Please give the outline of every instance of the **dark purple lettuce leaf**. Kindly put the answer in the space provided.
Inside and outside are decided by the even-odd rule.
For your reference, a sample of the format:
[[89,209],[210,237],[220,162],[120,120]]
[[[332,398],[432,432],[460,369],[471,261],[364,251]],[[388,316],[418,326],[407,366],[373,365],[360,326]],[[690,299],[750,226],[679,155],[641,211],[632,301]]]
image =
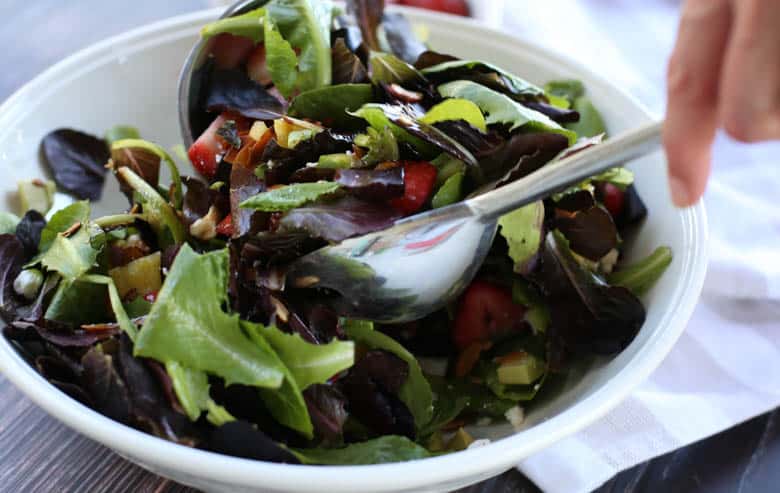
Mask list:
[[338,316],[331,305],[323,303],[322,296],[312,296],[312,291],[305,291],[297,292],[288,290],[285,294],[288,308],[291,314],[288,324],[291,331],[300,335],[306,341],[315,344],[327,344],[337,337],[343,337],[343,333],[340,329],[338,322]]
[[597,203],[591,194],[587,191],[581,191],[566,195],[556,204],[555,225],[569,241],[571,250],[593,261],[597,261],[603,257],[619,244],[619,237],[617,229],[610,214],[604,207]]
[[435,126],[418,121],[418,118],[423,115],[418,109],[410,105],[402,104],[384,104],[378,105],[388,119],[393,123],[404,129],[410,134],[448,154],[461,160],[471,166],[478,166],[478,159],[461,143]]
[[[629,185],[625,191],[623,208],[618,216],[614,218],[616,224],[619,230],[623,232],[640,223],[647,217],[648,211],[643,201],[639,195],[634,185]],[[599,196],[600,188],[596,187],[597,198]]]
[[646,313],[642,304],[628,289],[610,286],[594,274],[582,268],[572,255],[565,239],[559,232],[549,232],[542,247],[541,267],[534,275],[534,279],[546,297],[549,305],[555,307],[551,312],[550,338],[553,344],[575,353],[614,354],[625,348],[634,338],[644,322]]
[[323,239],[330,242],[339,242],[345,239],[385,229],[403,216],[387,205],[368,202],[352,197],[345,197],[334,202],[317,204],[292,210],[283,217],[280,223],[280,228],[285,231],[303,231],[314,237]]
[[285,114],[286,105],[270,93],[261,85],[250,79],[243,70],[231,69],[233,70],[214,70],[209,77],[208,91],[205,98],[204,108],[210,112],[232,111],[248,118],[263,120],[269,120],[279,118]]
[[554,121],[560,124],[569,123],[574,123],[580,121],[580,115],[577,111],[570,109],[565,109],[557,107],[541,101],[527,101],[522,103],[525,106],[541,113],[547,116]]
[[90,397],[83,388],[79,385],[72,383],[49,379],[49,383],[62,392],[73,399],[90,408],[95,408],[95,405]]
[[21,243],[23,247],[25,255],[30,258],[38,253],[39,245],[42,231],[46,225],[46,221],[40,213],[34,210],[31,210],[26,212],[19,224],[18,224],[15,232],[16,236]]
[[184,177],[182,180],[186,187],[186,191],[183,202],[183,212],[185,223],[189,226],[199,219],[207,215],[212,206],[216,207],[219,212],[221,217],[227,214],[230,209],[229,199],[226,193],[222,189],[216,190],[211,189],[207,183],[196,178],[188,177]]
[[419,57],[428,50],[427,46],[418,40],[411,25],[404,15],[397,13],[385,13],[382,19],[382,26],[388,43],[393,54],[408,63],[413,64],[418,61]]
[[340,15],[334,21],[334,28],[331,32],[331,44],[335,45],[338,39],[342,38],[345,44],[349,50],[357,55],[365,64],[368,54],[368,50],[363,41],[362,33],[357,25],[353,21],[351,17]]
[[10,323],[17,318],[17,309],[22,305],[22,301],[16,294],[13,287],[13,283],[21,271],[24,264],[28,258],[22,243],[15,235],[6,234],[0,236],[0,314],[6,323]]
[[71,129],[58,129],[46,135],[41,142],[41,149],[45,164],[50,170],[59,190],[70,193],[79,199],[100,200],[107,170],[105,166],[110,158],[110,151],[104,140],[83,132]]
[[313,137],[300,143],[293,149],[288,149],[280,146],[276,140],[271,140],[264,150],[261,161],[269,164],[265,174],[265,181],[268,186],[288,183],[292,173],[311,162],[316,162],[321,155],[347,152],[352,149],[353,136],[348,134],[342,134],[328,130],[324,130]]
[[372,201],[386,201],[403,195],[405,190],[403,168],[399,166],[394,168],[381,170],[359,169],[342,169],[337,171],[334,180],[352,195],[361,199]]
[[253,170],[238,166],[234,166],[231,172],[229,197],[233,228],[233,236],[237,237],[258,232],[267,228],[269,214],[239,207],[243,201],[266,190],[265,183],[256,176]]
[[338,444],[342,441],[343,427],[348,415],[345,408],[346,404],[346,397],[332,385],[315,384],[304,390],[303,394],[313,425],[316,437],[326,444]]
[[295,456],[250,423],[245,421],[234,421],[212,429],[209,435],[207,448],[211,451],[241,458],[279,463],[298,464],[299,462]]
[[399,435],[414,439],[415,433],[414,419],[408,408],[396,395],[399,387],[408,377],[408,365],[398,357],[386,351],[370,351],[360,359],[344,378],[339,381],[339,386],[348,400],[348,412],[378,435]]
[[96,346],[88,351],[80,361],[84,369],[82,376],[82,386],[85,390],[94,404],[97,411],[116,421],[127,424],[132,420],[130,410],[131,406],[129,392],[123,380],[116,369],[114,356],[105,352],[101,346]]
[[[155,188],[158,186],[161,160],[160,156],[145,149],[139,148],[123,148],[111,151],[111,158],[114,163],[115,169],[122,167],[128,167],[147,182]],[[132,201],[133,189],[125,183],[124,179],[117,175],[121,191]]]
[[385,0],[347,0],[347,12],[355,18],[362,34],[363,41],[369,50],[376,51],[380,50],[377,30],[381,22],[385,7]]
[[40,322],[17,321],[10,324],[8,332],[17,340],[37,336],[41,339],[49,342],[61,348],[84,348],[91,347],[100,342],[111,338],[119,334],[119,328],[107,325],[107,330],[86,330],[47,320]]
[[323,168],[311,166],[306,166],[295,171],[289,178],[290,183],[310,183],[320,181],[333,181],[337,170],[330,168]]
[[454,56],[433,51],[427,50],[419,55],[418,59],[414,63],[415,68],[419,70],[423,70],[430,67],[444,63],[459,60],[459,58]]
[[339,37],[335,41],[331,50],[332,56],[332,84],[348,84],[369,82],[368,75],[366,67],[358,56],[348,47],[344,38]]

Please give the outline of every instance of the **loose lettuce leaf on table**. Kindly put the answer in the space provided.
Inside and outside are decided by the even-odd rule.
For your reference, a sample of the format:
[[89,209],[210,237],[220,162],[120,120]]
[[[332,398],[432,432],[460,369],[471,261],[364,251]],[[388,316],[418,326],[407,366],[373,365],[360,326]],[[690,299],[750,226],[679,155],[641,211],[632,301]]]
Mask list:
[[405,437],[391,435],[349,445],[343,448],[335,449],[291,449],[292,453],[304,464],[338,465],[363,465],[410,461],[429,457],[430,453],[424,448]]
[[545,115],[521,105],[507,96],[471,81],[459,80],[439,86],[438,91],[445,98],[460,98],[469,100],[477,104],[486,116],[487,125],[496,124],[508,124],[510,131],[521,128],[527,131],[541,131],[557,133],[566,136],[569,140],[570,145],[576,141],[577,134],[562,127]]
[[79,199],[100,200],[106,172],[105,164],[109,161],[110,153],[107,145],[104,140],[89,134],[71,129],[58,129],[46,135],[41,142],[41,146],[44,162],[51,172],[60,190],[71,194]]

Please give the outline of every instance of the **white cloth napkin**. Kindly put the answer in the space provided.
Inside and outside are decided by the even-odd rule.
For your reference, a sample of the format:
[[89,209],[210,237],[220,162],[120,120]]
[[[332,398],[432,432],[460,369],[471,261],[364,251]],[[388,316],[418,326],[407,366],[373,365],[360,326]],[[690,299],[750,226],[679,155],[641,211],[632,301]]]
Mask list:
[[[685,333],[660,368],[636,392],[599,422],[527,459],[518,467],[546,493],[584,493],[595,489],[622,470],[714,434],[780,405],[780,282],[780,142],[755,146],[739,145],[720,135],[716,143],[714,171],[705,200],[709,214],[711,234],[711,263],[702,299]],[[633,93],[660,114],[663,110],[665,65],[674,41],[680,2],[665,0],[548,0],[544,2],[514,0],[508,3],[503,27],[579,61]]]

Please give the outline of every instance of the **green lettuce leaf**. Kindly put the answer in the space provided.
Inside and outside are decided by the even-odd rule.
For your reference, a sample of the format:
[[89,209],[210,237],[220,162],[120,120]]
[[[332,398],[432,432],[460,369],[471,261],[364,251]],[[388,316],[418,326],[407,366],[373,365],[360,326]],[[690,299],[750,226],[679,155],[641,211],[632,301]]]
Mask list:
[[610,183],[624,190],[629,186],[634,183],[634,176],[633,172],[625,168],[617,167],[606,171],[596,176],[592,177],[589,181],[604,182]]
[[672,250],[668,247],[660,247],[647,257],[629,266],[623,268],[613,273],[608,277],[608,281],[611,285],[622,286],[627,288],[632,291],[635,295],[640,296],[647,292],[657,281],[661,277],[673,260],[673,255]]
[[244,14],[215,21],[203,27],[201,31],[201,35],[203,39],[208,39],[219,34],[226,33],[249,38],[257,43],[263,40],[263,19],[266,13],[265,8],[259,8]]
[[438,91],[445,98],[460,98],[472,101],[487,115],[486,124],[510,124],[510,131],[520,128],[530,131],[542,131],[558,133],[568,137],[571,146],[577,139],[577,133],[562,127],[545,115],[522,105],[516,102],[507,96],[472,81],[459,80],[439,86]]
[[389,53],[384,52],[372,51],[369,56],[369,73],[371,80],[375,85],[386,84],[397,84],[402,86],[412,82],[425,83],[426,79],[416,68],[397,57]]
[[[96,263],[98,254],[101,247],[101,239],[104,235],[101,229],[90,222],[90,204],[86,201],[79,201],[55,213],[42,232],[39,247],[40,253],[29,265],[40,263],[49,270],[59,272],[66,282],[71,282],[88,272]],[[66,237],[64,233],[76,224],[80,225],[76,231]]]
[[484,132],[488,130],[485,119],[479,107],[471,101],[464,99],[448,99],[431,108],[420,120],[425,123],[432,124],[443,121],[456,120],[461,120],[465,121],[474,127]]
[[355,137],[355,144],[361,147],[369,149],[362,159],[367,166],[373,166],[383,162],[392,161],[398,161],[400,158],[400,153],[397,141],[391,129],[388,126],[380,130],[370,127],[366,129],[366,133]]
[[344,328],[348,336],[356,341],[373,349],[381,349],[392,353],[405,361],[409,366],[409,376],[407,380],[401,387],[398,396],[407,406],[415,419],[416,428],[420,429],[430,422],[433,412],[433,395],[430,384],[425,377],[416,358],[399,343],[383,333],[373,330],[373,328],[363,324],[348,324]]
[[580,113],[580,121],[566,124],[565,127],[574,132],[581,137],[593,137],[598,135],[607,133],[606,125],[600,113],[590,100],[585,96],[575,99],[571,108]]
[[332,20],[333,4],[331,0],[273,0],[264,7],[281,35],[293,49],[299,50],[296,81],[296,88],[301,91],[306,91],[317,88],[330,85],[332,74],[332,65],[330,41],[331,36],[330,29]]
[[9,212],[2,211],[0,214],[0,234],[15,234],[16,228],[20,221],[19,217]]
[[107,305],[108,294],[106,286],[79,280],[71,282],[61,282],[50,302],[44,316],[46,320],[52,320],[75,325],[103,323],[112,321],[114,316]]
[[506,240],[509,246],[509,255],[515,264],[515,271],[519,273],[525,273],[530,263],[535,257],[539,250],[542,239],[542,231],[544,219],[544,205],[541,200],[516,210],[503,216],[499,219],[500,233]]
[[171,360],[164,365],[171,379],[174,390],[180,404],[191,421],[196,421],[200,416],[203,410],[207,408],[209,399],[209,386],[208,377],[205,372],[193,370],[184,366],[179,363]]
[[546,374],[541,377],[539,381],[529,385],[507,385],[502,383],[498,380],[497,363],[482,361],[477,371],[479,375],[483,380],[485,384],[499,399],[517,402],[523,402],[532,400],[536,395],[540,389],[544,381]]
[[312,344],[305,341],[297,334],[287,334],[274,327],[267,327],[257,326],[257,332],[265,338],[289,370],[300,389],[304,390],[312,384],[325,383],[333,376],[353,366],[354,362],[354,343],[350,341],[341,341],[335,340],[328,344]]
[[264,32],[266,55],[266,66],[276,88],[286,97],[290,97],[296,87],[298,58],[290,43],[284,39],[269,15],[264,18]]
[[418,137],[412,135],[402,128],[391,122],[385,113],[380,104],[368,103],[355,112],[350,112],[351,115],[361,118],[367,121],[371,127],[378,131],[382,131],[389,128],[397,141],[408,143],[416,149],[430,151],[430,146]]
[[134,352],[136,356],[152,358],[164,363],[177,362],[189,368],[206,372],[222,377],[227,385],[238,383],[246,385],[277,389],[283,384],[285,369],[271,349],[252,342],[243,332],[238,316],[225,313],[221,308],[227,301],[228,253],[226,249],[198,255],[186,243],[180,250],[136,341]]
[[434,195],[431,202],[432,208],[435,209],[447,206],[457,202],[462,199],[462,184],[466,173],[460,172],[449,177]]
[[507,87],[514,95],[535,96],[540,96],[545,93],[542,89],[519,77],[501,68],[486,62],[469,60],[456,60],[454,61],[446,62],[423,69],[422,73],[428,75],[444,74],[448,72],[460,73],[477,70],[480,72],[487,73],[491,72],[500,75]]
[[109,299],[110,304],[117,322],[120,327],[128,336],[133,342],[136,340],[138,331],[135,325],[130,319],[126,312],[113,279],[107,276],[91,274],[83,276],[78,280],[80,281],[103,285],[105,285],[108,291]]
[[554,96],[560,98],[566,99],[571,107],[577,98],[584,96],[585,92],[584,84],[581,81],[573,79],[567,79],[565,80],[557,80],[549,81],[545,86],[546,93]]
[[122,167],[117,170],[117,174],[134,190],[143,201],[145,219],[156,233],[162,246],[185,242],[187,238],[187,233],[174,208],[149,184],[130,169],[126,167]]
[[125,125],[116,125],[108,130],[105,135],[104,139],[109,147],[110,147],[117,141],[129,139],[140,139],[140,133],[137,128]]
[[340,187],[339,183],[329,182],[316,182],[312,183],[295,183],[253,196],[241,203],[239,207],[271,212],[276,211],[287,211],[304,205],[336,192]]
[[352,129],[365,127],[365,122],[348,114],[347,111],[355,111],[373,100],[373,90],[371,84],[340,84],[311,90],[300,94],[294,99],[289,108],[288,114],[294,117],[311,119],[326,123],[331,127]]
[[427,458],[431,455],[427,450],[405,437],[390,435],[363,442],[355,443],[343,448],[335,449],[290,449],[303,464],[340,465],[365,465],[398,462]]

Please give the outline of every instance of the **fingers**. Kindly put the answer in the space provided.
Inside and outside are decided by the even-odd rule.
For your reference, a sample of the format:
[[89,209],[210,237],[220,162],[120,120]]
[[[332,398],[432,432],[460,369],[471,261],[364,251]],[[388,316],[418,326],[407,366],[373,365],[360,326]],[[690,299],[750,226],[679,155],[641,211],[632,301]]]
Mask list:
[[733,28],[725,58],[720,89],[720,121],[727,132],[736,139],[749,142],[780,138],[780,6],[776,0],[734,0],[735,11]]
[[719,84],[723,55],[728,43],[732,18],[731,2],[727,0],[688,0],[684,6],[676,45],[669,65],[668,76],[667,113],[664,131],[664,141],[669,165],[670,185],[674,202],[681,207],[692,205],[700,198],[704,191],[710,168],[711,147],[718,124],[717,104],[719,96]]

